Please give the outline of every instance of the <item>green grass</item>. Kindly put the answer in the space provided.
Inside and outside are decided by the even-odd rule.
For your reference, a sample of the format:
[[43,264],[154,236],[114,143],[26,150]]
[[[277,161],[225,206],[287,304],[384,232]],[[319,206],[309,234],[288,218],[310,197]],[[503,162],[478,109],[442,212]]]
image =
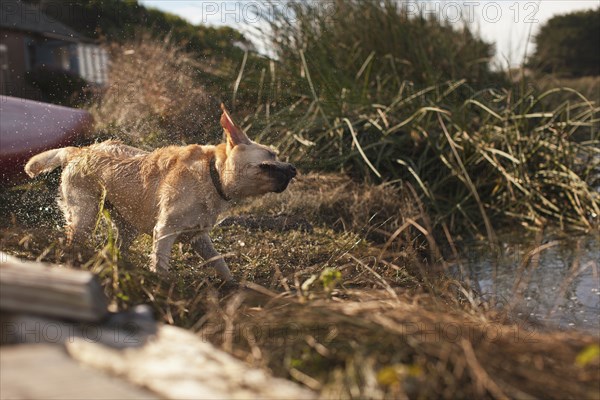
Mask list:
[[[435,227],[445,227],[454,232],[485,233],[492,242],[495,228],[516,223],[534,228],[552,224],[561,228],[588,231],[596,229],[599,221],[600,197],[594,186],[598,184],[599,157],[598,104],[571,88],[535,89],[526,82],[513,86],[490,71],[486,63],[477,63],[490,49],[473,37],[467,27],[461,30],[417,16],[411,17],[393,2],[346,1],[337,3],[331,17],[322,9],[300,2],[295,5],[294,21],[279,14],[272,24],[271,39],[278,58],[277,69],[279,75],[263,85],[285,82],[291,95],[286,104],[280,101],[274,113],[269,97],[257,109],[250,126],[261,131],[257,140],[275,143],[285,156],[307,169],[344,172],[360,180],[395,183],[410,182],[425,205]],[[402,65],[400,56],[409,60]]]
[[[598,226],[600,196],[593,187],[600,165],[597,106],[583,98],[575,102],[565,101],[553,109],[545,108],[544,101],[549,98],[559,97],[568,90],[552,90],[542,93],[530,91],[516,96],[514,91],[485,90],[459,102],[452,98],[453,90],[459,90],[462,81],[427,88],[419,91],[407,90],[389,104],[373,104],[353,108],[324,122],[317,101],[307,101],[305,115],[297,115],[298,107],[281,117],[289,122],[286,127],[289,133],[274,140],[289,158],[307,168],[343,171],[374,182],[411,182],[438,226],[445,223],[453,232],[470,227],[475,233],[482,227],[490,234],[494,227],[513,221],[532,227],[553,223],[563,228],[590,230]],[[277,128],[277,122],[265,128],[264,133]],[[580,141],[572,139],[579,134]]]

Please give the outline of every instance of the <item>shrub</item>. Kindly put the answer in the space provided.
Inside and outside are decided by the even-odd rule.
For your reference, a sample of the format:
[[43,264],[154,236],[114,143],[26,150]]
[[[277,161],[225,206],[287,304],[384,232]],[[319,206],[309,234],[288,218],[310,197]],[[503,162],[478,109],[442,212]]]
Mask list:
[[180,17],[141,5],[137,0],[80,0],[76,2],[69,0],[55,0],[50,2],[41,0],[26,0],[26,2],[38,5],[44,13],[83,34],[91,38],[103,38],[110,41],[123,43],[134,39],[140,29],[158,39],[162,39],[169,32],[177,43],[184,43],[185,49],[202,55],[241,56],[242,50],[235,46],[236,41],[248,45],[249,41],[238,31],[229,27],[211,27],[192,24]]
[[537,47],[530,63],[535,67],[546,73],[553,73],[567,77],[575,77],[595,75],[600,75],[600,54],[598,50],[598,40],[600,36],[600,8],[594,10],[580,11],[554,17],[542,26],[535,39]]

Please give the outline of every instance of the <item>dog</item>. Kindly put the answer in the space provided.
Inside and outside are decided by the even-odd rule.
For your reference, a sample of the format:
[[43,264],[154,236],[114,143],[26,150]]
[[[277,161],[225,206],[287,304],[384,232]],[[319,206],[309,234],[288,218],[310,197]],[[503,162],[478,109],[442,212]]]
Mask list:
[[67,245],[71,247],[75,244],[84,245],[94,229],[102,199],[108,201],[114,212],[113,218],[121,238],[121,247],[127,248],[139,233],[152,234],[153,242],[150,264],[151,271],[162,273],[168,271],[171,248],[177,240],[186,241],[215,269],[222,279],[229,281],[233,280],[228,266],[213,246],[209,234],[219,215],[234,201],[273,192],[283,192],[298,172],[292,164],[279,161],[275,152],[266,146],[253,142],[233,120],[224,105],[221,105],[222,113],[220,122],[224,132],[224,143],[215,146],[207,145],[169,146],[149,152],[114,141],[107,141],[86,147],[67,147],[46,151],[31,158],[25,166],[26,173],[31,177],[63,167],[58,202],[66,221]]

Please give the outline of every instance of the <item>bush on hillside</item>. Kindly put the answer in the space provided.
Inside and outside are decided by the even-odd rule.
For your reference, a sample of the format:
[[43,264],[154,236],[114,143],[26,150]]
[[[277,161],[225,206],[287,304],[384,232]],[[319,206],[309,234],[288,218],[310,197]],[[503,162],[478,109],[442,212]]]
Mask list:
[[594,10],[574,12],[564,15],[555,16],[542,26],[535,39],[537,47],[535,53],[530,61],[532,66],[546,73],[552,73],[566,77],[575,77],[600,75],[600,53],[598,49],[598,42],[600,38],[600,8]]

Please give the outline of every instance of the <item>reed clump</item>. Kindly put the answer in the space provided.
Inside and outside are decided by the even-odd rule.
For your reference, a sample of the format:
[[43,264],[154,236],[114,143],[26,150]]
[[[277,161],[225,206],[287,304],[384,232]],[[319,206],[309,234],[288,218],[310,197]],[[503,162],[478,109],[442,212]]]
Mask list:
[[449,101],[450,92],[458,86],[459,82],[405,93],[389,105],[372,104],[332,118],[329,125],[325,124],[316,103],[307,104],[308,114],[294,120],[290,118],[289,133],[278,140],[279,145],[285,148],[291,159],[306,166],[328,170],[342,170],[371,181],[411,182],[418,191],[436,225],[447,224],[452,231],[467,227],[476,232],[482,227],[497,226],[512,219],[528,226],[542,226],[549,222],[559,224],[562,228],[595,229],[600,213],[600,196],[593,186],[597,185],[600,163],[597,124],[598,107],[584,99],[577,103],[565,102],[553,110],[546,110],[541,103],[545,97],[560,95],[558,89],[539,94],[530,92],[515,100],[511,91],[484,91],[458,104]]
[[[518,87],[497,81],[486,65],[475,63],[475,54],[458,51],[473,41],[467,27],[456,29],[434,20],[408,15],[394,1],[372,2],[347,1],[335,3],[335,12],[325,12],[304,2],[297,3],[293,21],[281,14],[272,24],[273,45],[278,54],[280,79],[288,83],[295,96],[274,115],[257,114],[256,124],[263,124],[263,140],[272,140],[293,160],[306,168],[343,171],[357,178],[377,182],[411,182],[432,216],[434,226],[446,226],[452,231],[484,231],[493,239],[493,228],[513,221],[532,227],[555,224],[563,228],[590,230],[599,226],[600,196],[594,187],[598,184],[599,156],[598,105],[573,89],[565,88],[539,91],[522,82]],[[410,55],[440,35],[455,43],[444,50],[431,45],[431,53]],[[415,39],[415,28],[422,25],[424,40]],[[403,64],[396,59],[405,51],[411,62]],[[275,139],[269,135],[274,129],[281,132]],[[444,68],[447,59],[455,69]],[[439,73],[422,78],[429,70]],[[489,50],[481,44],[480,55]],[[471,71],[475,64],[479,73]]]

